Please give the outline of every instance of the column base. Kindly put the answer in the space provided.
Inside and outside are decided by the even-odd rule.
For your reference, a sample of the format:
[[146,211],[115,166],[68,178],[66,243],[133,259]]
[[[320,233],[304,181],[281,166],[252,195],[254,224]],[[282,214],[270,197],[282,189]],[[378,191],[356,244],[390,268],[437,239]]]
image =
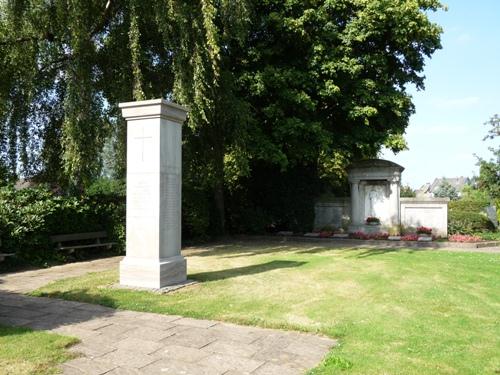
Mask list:
[[159,289],[164,287],[181,283],[187,281],[187,272],[186,261],[184,257],[180,255],[174,257],[156,260],[149,260],[127,257],[120,262],[120,284],[126,286],[154,289]]

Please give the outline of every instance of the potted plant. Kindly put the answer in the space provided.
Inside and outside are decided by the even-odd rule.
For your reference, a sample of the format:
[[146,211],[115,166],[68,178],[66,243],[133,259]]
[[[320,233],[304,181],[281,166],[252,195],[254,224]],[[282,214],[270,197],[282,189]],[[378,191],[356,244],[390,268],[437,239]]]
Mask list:
[[366,224],[371,225],[380,225],[380,219],[377,217],[370,216],[366,218]]
[[423,226],[417,227],[417,230],[416,230],[418,237],[418,241],[432,241],[432,228]]
[[417,228],[416,232],[420,235],[424,235],[431,236],[432,234],[432,228],[423,226],[421,226]]

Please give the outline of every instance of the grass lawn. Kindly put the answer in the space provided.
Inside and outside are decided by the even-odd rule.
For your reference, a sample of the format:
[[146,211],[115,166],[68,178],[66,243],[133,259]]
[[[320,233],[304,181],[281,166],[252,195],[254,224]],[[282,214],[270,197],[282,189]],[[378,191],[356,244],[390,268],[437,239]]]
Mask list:
[[116,308],[172,314],[228,321],[243,324],[317,332],[340,339],[340,344],[312,374],[484,374],[500,373],[500,254],[412,250],[334,249],[319,245],[272,243],[268,242],[216,246],[187,252],[189,277],[203,282],[168,295],[111,288],[117,281],[118,274],[115,270],[57,282],[38,290],[35,294],[98,303]]
[[75,356],[65,349],[79,340],[76,339],[42,331],[34,331],[29,329],[0,326],[0,374],[7,374],[17,375],[26,374],[53,374],[58,373],[57,365]]

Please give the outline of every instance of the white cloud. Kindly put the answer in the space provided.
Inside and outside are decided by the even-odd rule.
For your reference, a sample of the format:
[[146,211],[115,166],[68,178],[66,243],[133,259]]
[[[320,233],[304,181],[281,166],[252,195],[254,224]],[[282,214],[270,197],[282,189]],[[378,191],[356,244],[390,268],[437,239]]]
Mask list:
[[480,103],[480,97],[470,96],[472,97],[456,98],[440,99],[436,99],[433,104],[435,108],[442,109],[463,109],[473,107]]

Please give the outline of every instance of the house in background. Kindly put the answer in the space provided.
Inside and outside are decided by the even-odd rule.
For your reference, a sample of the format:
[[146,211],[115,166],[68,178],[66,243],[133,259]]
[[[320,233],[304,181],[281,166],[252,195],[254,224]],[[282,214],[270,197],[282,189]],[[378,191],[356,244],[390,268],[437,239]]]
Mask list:
[[441,185],[445,182],[449,183],[457,192],[460,197],[465,186],[471,185],[471,179],[461,176],[463,177],[449,178],[437,178],[431,183],[427,183],[423,185],[420,189],[416,190],[417,197],[434,197],[436,192]]

